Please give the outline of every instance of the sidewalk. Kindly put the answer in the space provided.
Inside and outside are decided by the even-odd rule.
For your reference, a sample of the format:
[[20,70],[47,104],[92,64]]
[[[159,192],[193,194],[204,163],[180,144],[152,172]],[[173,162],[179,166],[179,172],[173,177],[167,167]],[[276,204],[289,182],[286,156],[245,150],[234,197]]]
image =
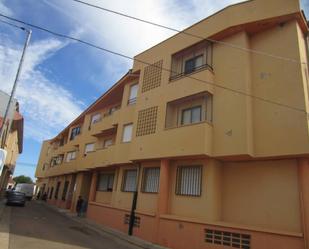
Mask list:
[[9,247],[9,238],[10,224],[11,208],[7,208],[5,204],[5,200],[1,199],[3,200],[0,200],[0,248],[3,249],[8,249]]
[[133,236],[129,236],[126,234],[117,230],[98,224],[91,220],[83,217],[78,217],[73,213],[68,210],[58,208],[41,201],[37,201],[43,204],[47,207],[54,210],[67,217],[75,221],[84,226],[84,227],[97,233],[106,236],[107,234],[114,238],[122,240],[139,247],[145,249],[168,249],[170,248],[163,247],[143,240]]

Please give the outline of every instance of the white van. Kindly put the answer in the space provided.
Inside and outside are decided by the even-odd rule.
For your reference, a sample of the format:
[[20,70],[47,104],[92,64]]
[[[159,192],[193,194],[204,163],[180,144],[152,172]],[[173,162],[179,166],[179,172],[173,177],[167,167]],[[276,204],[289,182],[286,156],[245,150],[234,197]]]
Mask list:
[[32,199],[34,192],[34,184],[24,183],[20,183],[16,185],[14,190],[17,192],[20,192],[25,194],[27,199],[30,200]]

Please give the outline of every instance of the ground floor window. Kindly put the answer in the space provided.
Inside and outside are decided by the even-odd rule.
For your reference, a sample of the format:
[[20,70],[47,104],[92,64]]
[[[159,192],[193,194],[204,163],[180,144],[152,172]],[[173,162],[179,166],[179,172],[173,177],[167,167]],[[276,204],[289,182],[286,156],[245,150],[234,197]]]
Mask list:
[[55,197],[54,195],[55,199],[58,199],[58,196],[61,182],[57,182],[57,184],[55,192]]
[[65,201],[66,199],[66,197],[69,185],[69,181],[65,181],[64,187],[62,195],[62,200]]
[[49,194],[49,199],[52,199],[53,193],[54,188],[52,187],[51,186],[50,196]]
[[156,168],[144,168],[143,173],[142,190],[143,192],[152,193],[157,193],[159,188],[160,169],[159,167],[154,167]]
[[196,196],[200,196],[201,194],[202,169],[202,166],[179,166],[177,170],[176,190],[176,194],[179,195]]
[[97,187],[97,191],[106,191],[111,192],[113,191],[114,177],[114,173],[100,173],[99,176]]
[[128,192],[132,192],[136,191],[137,175],[137,170],[135,169],[133,170],[125,170],[124,172],[122,186],[122,191]]

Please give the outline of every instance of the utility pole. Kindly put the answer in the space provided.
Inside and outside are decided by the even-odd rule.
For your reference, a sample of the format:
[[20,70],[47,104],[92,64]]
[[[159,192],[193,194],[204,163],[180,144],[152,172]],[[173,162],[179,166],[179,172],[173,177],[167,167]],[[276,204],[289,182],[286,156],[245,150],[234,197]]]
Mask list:
[[132,205],[130,215],[128,231],[128,235],[131,236],[133,235],[133,231],[135,220],[135,211],[137,206],[138,190],[139,183],[141,172],[141,163],[138,163],[137,175],[137,179],[136,186],[133,196]]
[[[2,137],[3,132],[4,128],[11,104],[12,101],[15,95],[16,90],[23,63],[26,51],[29,44],[32,32],[32,31],[27,29],[23,27],[19,27],[27,33],[27,35],[26,40],[24,45],[22,55],[19,64],[12,89],[6,109],[5,114],[3,118],[3,122],[0,128],[0,137]],[[4,148],[4,142],[2,145],[2,142],[0,148]],[[7,140],[5,139],[7,138],[3,139],[1,140],[3,141]]]

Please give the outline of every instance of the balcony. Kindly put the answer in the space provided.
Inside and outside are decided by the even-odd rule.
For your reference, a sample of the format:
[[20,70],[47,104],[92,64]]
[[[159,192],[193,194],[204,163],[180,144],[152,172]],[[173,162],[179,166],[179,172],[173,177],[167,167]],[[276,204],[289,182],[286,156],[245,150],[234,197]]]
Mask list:
[[111,114],[104,116],[101,121],[98,122],[91,125],[90,130],[90,134],[94,136],[97,136],[101,134],[102,132],[103,131],[108,130],[114,128],[118,124],[120,115],[120,110],[118,109]]
[[82,157],[78,166],[78,169],[89,169],[94,168],[107,166],[114,163],[115,153],[115,145],[114,147],[113,145],[106,148],[97,149],[97,150],[88,153]]
[[174,128],[167,128],[152,135],[145,136],[135,137],[132,143],[131,153],[130,160],[137,160],[157,158],[168,157],[191,156],[207,155],[211,155],[212,151],[212,142],[213,126],[206,121]]

